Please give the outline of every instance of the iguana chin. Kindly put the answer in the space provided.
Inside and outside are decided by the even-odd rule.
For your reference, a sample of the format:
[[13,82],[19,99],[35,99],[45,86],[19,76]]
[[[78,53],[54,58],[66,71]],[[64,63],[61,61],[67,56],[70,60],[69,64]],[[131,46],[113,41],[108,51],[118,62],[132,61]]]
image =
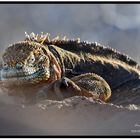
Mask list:
[[27,35],[25,40],[16,43],[9,46],[5,51],[2,57],[2,66],[0,71],[1,87],[5,87],[9,89],[20,89],[16,91],[20,91],[22,89],[27,90],[31,89],[35,92],[41,90],[45,90],[46,97],[49,99],[62,100],[69,97],[77,95],[80,96],[92,97],[95,99],[99,99],[103,101],[108,101],[111,95],[111,91],[123,84],[134,79],[139,79],[140,72],[139,65],[132,59],[126,55],[122,54],[115,50],[111,48],[103,46],[97,43],[92,43],[82,42],[81,43],[79,39],[75,40],[69,40],[65,38],[61,39],[57,38],[50,40],[48,34],[35,35],[33,32],[31,35]]

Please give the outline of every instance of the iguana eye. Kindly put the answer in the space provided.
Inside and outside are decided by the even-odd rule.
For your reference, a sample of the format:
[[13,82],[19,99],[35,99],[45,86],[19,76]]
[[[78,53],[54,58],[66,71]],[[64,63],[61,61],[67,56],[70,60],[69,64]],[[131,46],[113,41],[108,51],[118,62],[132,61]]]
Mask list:
[[31,56],[28,61],[29,64],[33,64],[35,62],[35,58],[34,55],[31,55]]

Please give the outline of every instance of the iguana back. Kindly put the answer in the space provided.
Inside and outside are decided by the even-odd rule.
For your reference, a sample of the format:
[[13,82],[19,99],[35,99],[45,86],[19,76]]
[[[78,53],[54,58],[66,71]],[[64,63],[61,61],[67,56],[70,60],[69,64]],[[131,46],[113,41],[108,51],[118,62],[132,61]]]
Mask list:
[[[55,45],[65,50],[78,54],[82,53],[87,54],[89,53],[94,55],[117,60],[124,62],[129,65],[138,69],[140,67],[137,62],[128,56],[128,55],[121,53],[118,51],[110,47],[105,47],[105,46],[100,44],[96,42],[91,42],[81,41],[81,43],[79,38],[75,40],[70,40],[65,38],[63,39],[59,39],[59,37],[57,37],[51,40],[49,38],[49,34],[45,35],[40,35],[39,37],[38,33],[36,36],[33,32],[32,35],[34,37],[29,36],[30,38],[39,43],[41,42],[45,45]],[[27,37],[26,39],[28,39]]]

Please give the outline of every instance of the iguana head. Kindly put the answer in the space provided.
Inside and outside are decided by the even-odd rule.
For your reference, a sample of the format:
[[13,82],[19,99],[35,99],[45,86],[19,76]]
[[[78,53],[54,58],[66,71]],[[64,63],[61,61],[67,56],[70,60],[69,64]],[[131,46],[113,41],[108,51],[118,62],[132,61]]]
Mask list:
[[51,82],[56,80],[60,78],[61,74],[61,70],[59,65],[56,59],[52,53],[47,48],[47,47],[39,43],[31,41],[23,41],[11,45],[6,49],[2,57],[2,67],[0,71],[0,76],[1,82],[5,84],[6,86],[26,85],[27,83],[27,85],[46,82]]

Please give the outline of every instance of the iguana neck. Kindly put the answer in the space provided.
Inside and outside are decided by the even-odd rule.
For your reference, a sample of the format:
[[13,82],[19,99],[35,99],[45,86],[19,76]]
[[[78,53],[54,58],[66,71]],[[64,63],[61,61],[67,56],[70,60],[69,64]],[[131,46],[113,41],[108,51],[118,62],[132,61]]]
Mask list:
[[73,70],[75,66],[79,63],[80,63],[81,58],[77,55],[76,54],[62,49],[54,45],[48,45],[49,52],[50,50],[53,55],[54,55],[58,62],[61,68],[62,74],[60,75],[65,76],[68,71]]

